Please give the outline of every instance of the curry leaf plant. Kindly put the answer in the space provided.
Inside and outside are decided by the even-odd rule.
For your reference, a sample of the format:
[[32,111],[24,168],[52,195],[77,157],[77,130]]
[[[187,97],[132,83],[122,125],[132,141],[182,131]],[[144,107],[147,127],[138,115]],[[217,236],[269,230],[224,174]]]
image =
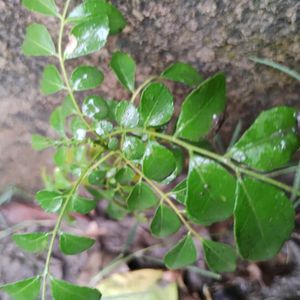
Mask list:
[[[92,247],[96,241],[87,237],[75,235],[62,229],[62,223],[69,220],[73,213],[89,214],[101,199],[108,201],[107,213],[112,219],[120,220],[128,214],[145,217],[138,220],[148,220],[149,230],[155,237],[169,240],[169,248],[164,258],[165,266],[172,269],[182,268],[195,263],[199,258],[200,246],[208,268],[215,272],[231,272],[235,270],[238,259],[255,260],[265,260],[275,256],[292,233],[294,226],[294,212],[292,200],[300,196],[300,191],[271,177],[272,172],[284,169],[293,158],[300,145],[297,123],[297,110],[291,107],[281,106],[262,112],[244,134],[223,153],[217,153],[207,138],[212,136],[214,124],[226,107],[226,81],[223,72],[206,79],[193,67],[183,62],[174,62],[157,76],[152,76],[139,86],[136,81],[136,64],[132,56],[117,49],[112,55],[109,64],[109,70],[127,91],[128,99],[109,100],[93,89],[101,87],[105,76],[101,70],[106,67],[79,64],[68,73],[66,65],[69,61],[98,51],[105,46],[110,36],[121,32],[126,23],[120,11],[106,0],[86,0],[77,6],[71,7],[71,1],[67,0],[60,11],[54,0],[23,0],[23,5],[30,10],[56,19],[60,26],[56,41],[44,24],[29,24],[22,48],[26,56],[53,56],[58,61],[45,66],[41,81],[41,92],[46,95],[62,92],[64,99],[61,104],[55,108],[50,117],[50,124],[56,135],[56,139],[38,135],[32,136],[33,147],[38,151],[53,146],[55,168],[53,176],[44,175],[45,188],[36,194],[36,201],[44,210],[58,215],[55,227],[49,232],[18,232],[13,237],[14,242],[23,250],[32,253],[45,251],[46,259],[44,269],[34,277],[1,286],[0,291],[6,292],[14,299],[45,300],[49,290],[54,300],[69,299],[101,299],[101,293],[92,287],[81,287],[54,277],[50,268],[55,244],[64,255],[75,255]],[[200,226],[208,226],[228,219],[232,220],[234,233],[231,245],[201,234]],[[169,80],[184,85],[189,90],[177,115]]]

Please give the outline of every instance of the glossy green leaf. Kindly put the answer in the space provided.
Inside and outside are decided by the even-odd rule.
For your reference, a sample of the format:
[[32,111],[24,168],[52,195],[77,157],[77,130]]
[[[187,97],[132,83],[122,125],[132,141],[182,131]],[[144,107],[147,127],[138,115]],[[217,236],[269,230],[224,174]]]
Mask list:
[[82,106],[82,110],[83,114],[92,119],[101,120],[105,118],[106,118],[109,113],[109,108],[106,102],[103,98],[98,96],[93,95],[85,98],[83,103]]
[[159,182],[163,180],[170,175],[174,171],[176,167],[176,163],[175,158],[173,154],[170,150],[163,146],[154,142],[152,142],[147,145],[147,147],[143,161],[143,172],[148,178]]
[[90,54],[95,52],[101,49],[106,43],[109,31],[108,17],[105,15],[98,15],[100,16],[90,18],[84,22],[77,25],[72,29],[71,34],[70,40],[65,50],[64,54],[66,59],[74,58]]
[[48,56],[55,55],[56,52],[54,43],[53,42],[50,34],[45,26],[40,24],[33,23],[27,27],[26,32],[25,39],[22,45],[22,50],[25,56]]
[[172,189],[171,193],[172,197],[176,199],[179,202],[183,204],[185,204],[186,200],[187,190],[187,181],[185,178],[183,181],[176,185],[174,189]]
[[158,207],[158,208],[154,216],[150,226],[152,234],[158,237],[164,238],[178,231],[181,225],[181,224],[180,220],[175,212],[170,208],[168,207],[163,204]]
[[22,0],[22,5],[28,9],[28,10],[50,16],[58,16],[59,14],[58,9],[56,5],[54,0]]
[[116,173],[115,178],[119,184],[120,183],[122,185],[129,185],[132,181],[135,175],[134,171],[130,168],[129,167],[125,167],[121,169]]
[[222,243],[216,242],[209,240],[203,240],[202,243],[203,248],[204,252],[205,260],[209,268],[210,269],[216,272],[231,272],[235,271],[236,267],[237,256],[233,248],[230,246]]
[[261,113],[253,124],[243,135],[239,140],[231,149],[228,154],[231,157],[238,162],[243,163],[260,170],[267,171],[280,167],[286,164],[291,158],[300,145],[300,139],[297,130],[297,125],[296,110],[292,108],[281,106],[283,107],[277,107]]
[[47,65],[44,70],[42,78],[41,85],[40,89],[44,95],[48,95],[53,94],[63,89],[64,87],[64,83],[61,77],[59,72],[56,67],[57,66],[51,65]]
[[43,209],[48,212],[57,212],[60,208],[63,202],[63,198],[62,195],[56,192],[52,191],[43,190],[38,192],[37,191],[36,198],[37,200]]
[[116,7],[104,0],[85,0],[84,3],[74,8],[74,9],[69,15],[67,21],[76,23],[85,21],[92,16],[95,16],[104,14],[108,16],[109,22],[110,34],[116,34],[122,31],[126,24],[125,19],[120,11]]
[[215,222],[222,221],[230,217],[233,213],[235,198],[236,182],[235,178],[226,171],[223,167],[211,160],[200,157],[193,157],[191,161],[191,169],[188,176],[187,183],[187,190],[186,207],[189,218],[198,224],[209,225]]
[[142,158],[144,154],[145,150],[145,146],[143,142],[139,138],[132,136],[126,136],[123,143],[122,147],[122,151],[123,151],[125,156],[130,160],[137,160]]
[[35,134],[33,135],[32,136],[32,146],[34,150],[40,151],[45,149],[52,145],[52,141],[48,138],[44,136],[36,134]]
[[63,233],[60,235],[59,244],[60,250],[66,255],[74,255],[85,251],[90,248],[95,244],[95,240],[86,237],[80,236],[75,235],[67,233]]
[[49,234],[48,233],[40,232],[33,232],[35,233],[18,234],[14,234],[12,238],[15,243],[23,250],[27,252],[31,252],[34,253],[39,252],[45,249],[48,245],[49,238]]
[[0,291],[2,291],[8,294],[12,299],[17,300],[37,300],[40,292],[41,281],[41,277],[37,275],[37,277],[30,278],[20,281],[0,286]]
[[72,210],[78,213],[83,214],[87,214],[96,208],[97,202],[94,200],[90,200],[84,197],[77,196],[72,198]]
[[173,269],[178,269],[183,267],[189,265],[193,264],[197,259],[197,251],[195,245],[191,236],[187,235],[181,240],[165,255],[164,260],[165,263],[168,268]]
[[278,253],[284,243],[290,236],[294,227],[294,222],[295,212],[292,204],[283,192],[272,186],[246,177],[244,180],[241,179],[238,185],[236,204],[234,214],[235,218],[234,229],[236,242],[240,254],[243,258],[253,260],[265,260],[269,259]]
[[193,87],[197,86],[203,81],[203,77],[190,65],[185,63],[180,62],[176,62],[167,68],[160,76],[169,80],[182,83],[187,85],[188,86]]
[[127,200],[128,209],[131,211],[136,210],[142,210],[155,206],[158,201],[158,198],[149,186],[142,182],[139,182],[141,183],[136,184],[129,196]]
[[99,136],[103,136],[109,133],[113,130],[113,124],[110,122],[106,120],[102,120],[98,122],[97,122],[95,126],[95,130],[96,132]]
[[184,101],[177,124],[175,135],[182,138],[192,141],[197,142],[211,130],[213,124],[213,120],[217,118],[224,110],[226,102],[225,74],[219,73],[200,84],[198,88],[191,92]]
[[126,128],[131,128],[136,127],[139,121],[139,114],[135,106],[129,102],[127,101],[123,101],[119,102],[115,109],[115,116],[118,123],[120,125]]
[[170,121],[174,111],[173,96],[165,85],[161,83],[152,83],[147,86],[144,90],[141,96],[140,111],[145,127],[152,126],[159,126],[164,124]]
[[74,285],[68,282],[56,279],[52,277],[51,280],[51,291],[53,299],[54,300],[100,300],[101,298],[101,293],[96,289]]
[[77,67],[73,72],[70,79],[70,83],[73,90],[78,91],[82,91],[95,88],[99,86],[102,82],[104,78],[104,76],[102,72],[96,68],[89,66],[84,65]]
[[131,56],[126,53],[118,51],[113,54],[110,64],[110,66],[116,75],[121,84],[130,91],[133,92],[135,88],[135,81],[136,65],[134,61]]

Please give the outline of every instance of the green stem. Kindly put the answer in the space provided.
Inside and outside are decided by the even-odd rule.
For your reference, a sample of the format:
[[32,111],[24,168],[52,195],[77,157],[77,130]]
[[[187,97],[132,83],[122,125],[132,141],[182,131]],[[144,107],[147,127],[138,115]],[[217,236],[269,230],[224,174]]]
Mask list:
[[189,151],[191,153],[197,153],[199,154],[217,161],[231,169],[236,173],[237,169],[241,173],[270,184],[277,187],[290,193],[295,193],[295,195],[300,196],[300,191],[293,188],[288,185],[271,178],[264,174],[258,173],[240,165],[234,164],[230,159],[218,154],[205,149],[194,146],[181,140],[176,138],[176,137],[140,128],[136,128],[132,129],[123,129],[117,130],[113,132],[108,135],[109,137],[125,133],[142,133],[150,135],[164,140],[182,147]]
[[59,231],[66,211],[69,204],[81,183],[86,177],[90,171],[96,168],[110,157],[116,153],[114,152],[110,152],[98,160],[100,154],[102,156],[102,152],[96,155],[91,164],[83,171],[66,198],[63,206],[60,211],[56,224],[54,228],[50,242],[43,274],[42,291],[42,300],[46,300],[46,294],[47,280],[49,276],[49,271],[52,253],[55,241]]
[[187,229],[188,231],[201,241],[203,240],[203,237],[195,231],[195,230],[188,222],[181,213],[180,211],[168,196],[162,191],[149,179],[130,161],[124,156],[120,154],[127,165],[132,168],[135,172],[136,173],[148,183],[153,189],[161,198],[164,201],[169,205],[176,214]]

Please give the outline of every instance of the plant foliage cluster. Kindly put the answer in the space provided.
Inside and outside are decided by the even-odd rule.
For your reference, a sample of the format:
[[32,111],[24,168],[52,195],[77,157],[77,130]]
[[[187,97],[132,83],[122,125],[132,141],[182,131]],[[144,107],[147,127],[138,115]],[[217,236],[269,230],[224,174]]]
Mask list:
[[[58,214],[56,226],[49,232],[37,232],[13,235],[14,242],[25,251],[34,253],[43,251],[47,253],[45,267],[41,274],[15,283],[4,285],[0,289],[18,300],[46,299],[48,284],[54,300],[69,299],[101,299],[101,293],[96,289],[79,286],[54,278],[51,272],[51,260],[54,244],[58,241],[60,251],[66,255],[75,255],[93,247],[95,240],[61,231],[62,220],[71,217],[72,213],[89,214],[103,198],[108,201],[107,212],[112,218],[119,220],[129,213],[141,215],[150,208],[156,208],[150,223],[151,234],[160,238],[166,238],[184,227],[186,234],[165,254],[164,261],[169,269],[181,268],[194,263],[197,259],[196,238],[201,243],[206,264],[213,272],[230,272],[235,270],[238,257],[247,260],[266,260],[276,255],[290,235],[294,226],[294,207],[289,195],[294,199],[300,195],[299,191],[269,176],[271,171],[285,167],[299,147],[300,141],[297,131],[297,111],[293,108],[280,106],[261,113],[249,129],[223,155],[213,151],[206,138],[213,130],[214,124],[226,107],[226,83],[224,73],[219,73],[205,80],[192,66],[181,62],[174,63],[159,75],[151,77],[140,86],[136,87],[136,64],[130,55],[119,50],[111,56],[110,67],[119,81],[131,94],[130,100],[108,100],[92,92],[82,100],[82,91],[89,91],[100,86],[105,74],[97,67],[81,64],[68,75],[65,64],[70,60],[99,51],[106,43],[110,36],[121,32],[127,23],[117,8],[104,0],[87,0],[70,10],[70,0],[66,0],[61,13],[53,0],[23,0],[23,5],[29,10],[48,16],[55,17],[61,23],[56,44],[45,25],[33,23],[27,29],[22,49],[25,56],[54,56],[59,62],[45,67],[41,81],[41,92],[46,95],[62,92],[66,95],[65,100],[51,113],[50,124],[58,136],[55,140],[39,135],[33,135],[33,147],[38,150],[55,147],[54,161],[56,166],[53,176],[44,175],[46,187],[36,194],[36,200],[45,211]],[[199,234],[197,225],[208,226],[232,217],[234,221],[234,234],[235,246],[211,240]],[[174,116],[174,98],[165,81],[173,81],[186,85],[191,90],[182,103],[179,116]],[[69,42],[65,46],[63,42],[66,30],[69,34]],[[188,171],[184,168],[188,160]],[[178,183],[174,189],[174,182]]]

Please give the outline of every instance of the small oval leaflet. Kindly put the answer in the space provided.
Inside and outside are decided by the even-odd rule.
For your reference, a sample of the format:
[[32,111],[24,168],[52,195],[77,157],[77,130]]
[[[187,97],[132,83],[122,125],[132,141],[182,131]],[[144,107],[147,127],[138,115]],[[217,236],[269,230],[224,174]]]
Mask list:
[[105,100],[101,97],[93,95],[94,96],[90,96],[86,97],[84,101],[82,107],[82,113],[92,119],[101,120],[107,117],[109,110],[108,106]]
[[43,250],[48,246],[49,238],[49,234],[44,232],[33,232],[35,233],[18,234],[14,234],[12,238],[15,243],[24,251],[34,253],[39,252]]
[[104,78],[104,76],[102,72],[96,68],[89,66],[78,66],[73,72],[71,76],[70,82],[73,90],[78,91],[82,91],[95,88],[99,86],[102,82]]
[[59,244],[60,250],[66,255],[74,255],[85,251],[93,246],[95,242],[95,240],[83,236],[79,236],[67,233],[63,233],[60,235]]

